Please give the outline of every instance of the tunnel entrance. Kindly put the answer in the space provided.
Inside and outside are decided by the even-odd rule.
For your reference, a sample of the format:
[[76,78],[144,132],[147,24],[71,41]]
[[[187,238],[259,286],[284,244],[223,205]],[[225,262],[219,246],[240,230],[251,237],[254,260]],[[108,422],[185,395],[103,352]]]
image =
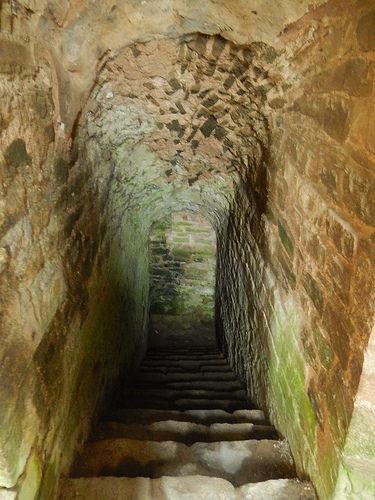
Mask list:
[[155,223],[151,229],[149,245],[150,263],[150,345],[159,346],[167,342],[182,346],[209,344],[215,344],[214,323],[215,293],[216,247],[216,235],[210,223],[202,216],[191,211],[173,211],[163,219]]

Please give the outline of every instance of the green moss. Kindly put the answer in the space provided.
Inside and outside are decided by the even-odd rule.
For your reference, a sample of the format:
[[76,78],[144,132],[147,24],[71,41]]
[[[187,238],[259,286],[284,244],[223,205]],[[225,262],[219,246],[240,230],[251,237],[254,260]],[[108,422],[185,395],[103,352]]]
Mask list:
[[178,247],[175,246],[172,250],[172,252],[173,256],[177,259],[184,260],[189,260],[192,255],[192,251],[190,248]]
[[45,468],[43,472],[43,482],[37,498],[39,500],[49,500],[53,498],[53,494],[56,489],[59,477],[57,465],[52,461],[50,461]]
[[327,339],[326,340],[318,329],[314,335],[314,342],[317,347],[318,355],[323,367],[326,369],[328,369],[333,359],[334,354],[330,345]]
[[340,467],[333,500],[351,499],[356,500],[369,500],[375,498],[375,484],[374,463],[361,462],[359,459],[357,462],[348,463]]
[[164,220],[153,226],[151,237],[151,258],[152,294],[154,302],[151,307],[151,314],[156,315],[168,315],[176,318],[176,323],[179,317],[184,325],[189,314],[193,320],[205,318],[211,322],[214,315],[214,297],[216,252],[212,245],[212,229],[200,220],[192,220],[192,215],[188,214],[189,220],[185,219],[186,214],[172,212]]
[[294,243],[293,239],[289,234],[284,225],[279,221],[278,224],[278,228],[279,236],[281,240],[284,247],[289,255],[290,256],[292,256],[294,251]]
[[[291,302],[284,304],[276,304],[272,330],[273,346],[270,352],[269,371],[269,378],[270,398],[274,414],[280,431],[287,436],[298,466],[305,470],[313,460],[310,451],[316,447],[316,432],[317,422],[313,407],[306,391],[305,382],[305,362],[298,343],[300,331],[299,318]],[[306,446],[300,445],[306,440]]]
[[32,164],[32,158],[28,154],[26,149],[26,145],[23,139],[16,139],[9,145],[5,151],[4,156],[7,164],[17,168],[21,166],[28,165]]
[[354,411],[352,417],[345,447],[345,453],[348,455],[358,455],[369,460],[375,461],[375,418],[369,409],[357,407]]
[[333,494],[337,477],[337,471],[339,460],[339,455],[338,457],[339,449],[335,446],[332,445],[325,448],[323,454],[320,450],[317,462],[317,467],[318,471],[315,478],[314,477],[316,487],[322,499],[331,499]]
[[309,273],[305,272],[304,271],[303,276],[302,283],[307,293],[311,299],[313,303],[319,312],[323,311],[324,301],[323,295],[316,281]]
[[58,181],[58,182],[63,183],[67,181],[68,180],[69,170],[69,163],[65,160],[62,158],[58,158],[56,161],[54,166],[54,170],[55,176]]
[[[13,486],[24,469],[30,452],[31,445],[29,439],[25,439],[23,418],[26,408],[22,405],[18,406],[19,414],[15,413],[11,405],[8,405],[8,409],[4,404],[0,406],[1,415],[0,438],[0,444],[4,466],[0,468],[0,479],[2,486],[9,488]],[[4,399],[6,392],[14,390],[14,387],[11,383],[7,388],[6,380],[3,380],[3,392],[2,396]]]
[[27,463],[23,480],[18,495],[18,500],[34,500],[37,496],[39,489],[42,477],[41,464],[39,458],[33,451]]

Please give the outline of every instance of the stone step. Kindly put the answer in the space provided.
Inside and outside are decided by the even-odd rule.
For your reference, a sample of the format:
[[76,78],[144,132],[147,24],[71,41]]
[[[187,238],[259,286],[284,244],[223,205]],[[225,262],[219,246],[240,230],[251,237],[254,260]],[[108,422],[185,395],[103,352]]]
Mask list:
[[137,382],[153,382],[171,383],[185,381],[216,381],[214,382],[228,381],[237,382],[238,380],[233,373],[213,372],[205,372],[185,373],[187,372],[175,373],[150,372],[140,373],[137,377]]
[[93,434],[90,440],[95,441],[102,439],[115,438],[125,438],[141,440],[160,441],[174,441],[189,444],[196,442],[233,441],[256,439],[278,439],[278,436],[273,426],[267,425],[260,425],[249,423],[216,423],[208,425],[170,420],[157,422],[149,424],[125,424],[117,422],[106,422],[98,425]]
[[279,479],[247,484],[236,488],[228,481],[220,478],[190,475],[182,477],[170,477],[166,476],[156,479],[141,477],[130,478],[126,477],[103,477],[68,479],[63,482],[60,500],[179,500],[183,499],[200,500],[317,500],[314,491],[310,484],[294,479]]
[[146,424],[168,420],[184,422],[189,422],[207,425],[215,423],[252,423],[261,425],[266,423],[266,419],[263,411],[256,409],[237,410],[232,413],[217,409],[211,410],[205,410],[167,411],[156,409],[145,409],[138,408],[134,409],[121,409],[111,413],[107,416],[107,420],[111,420],[124,423],[130,423]]
[[138,374],[151,372],[160,373],[190,373],[205,372],[230,373],[235,375],[232,369],[227,365],[214,365],[196,364],[196,366],[187,368],[176,365],[168,365],[170,366],[164,364],[163,366],[140,366]]
[[224,366],[230,369],[230,366],[226,360],[197,360],[199,359],[191,360],[170,360],[166,359],[155,361],[157,360],[148,360],[144,359],[141,364],[139,368],[154,367],[163,368],[165,367],[169,369],[176,367],[181,368],[194,369],[202,367],[220,367]]
[[204,361],[227,360],[222,354],[215,355],[209,354],[185,355],[187,354],[169,354],[159,355],[153,354],[155,355],[147,355],[142,359],[145,361],[165,361],[163,360],[172,361],[196,361],[194,360]]
[[167,354],[174,356],[184,355],[187,356],[197,356],[201,355],[218,356],[223,356],[223,353],[217,349],[210,347],[195,348],[191,347],[183,347],[179,348],[175,347],[174,348],[156,349],[150,349],[146,352],[145,356],[163,356]]
[[196,381],[186,382],[181,382],[159,383],[135,383],[134,386],[140,390],[145,389],[150,389],[154,388],[163,389],[182,390],[180,391],[189,390],[204,390],[220,392],[233,391],[243,390],[242,386],[239,382],[225,381],[218,382],[214,381]]
[[121,405],[125,408],[163,409],[164,410],[178,410],[201,409],[219,409],[230,412],[241,409],[252,409],[253,405],[249,402],[245,400],[221,399],[177,399],[172,401],[148,398],[150,399],[138,398],[130,398],[122,401]]
[[175,365],[173,366],[166,366],[154,367],[140,366],[139,371],[140,376],[145,373],[165,373],[169,374],[180,373],[186,373],[186,374],[199,372],[204,373],[210,372],[221,373],[226,373],[236,376],[232,370],[228,365],[214,365],[216,366],[197,365],[194,369],[193,367],[187,368],[182,367]]
[[222,353],[217,346],[211,344],[209,345],[205,344],[200,346],[182,346],[176,345],[170,346],[150,346],[147,351],[147,353],[160,352],[178,352],[176,353],[183,352],[197,352],[208,351],[216,353]]
[[123,476],[134,477],[141,476],[155,478],[167,475],[179,476],[194,475],[199,475],[222,478],[232,482],[236,487],[246,483],[264,481],[271,479],[290,478],[295,477],[294,464],[290,452],[285,442],[272,440],[248,440],[240,441],[204,443],[196,443],[190,446],[172,441],[159,442],[117,438],[88,443],[75,465],[72,477],[114,476]]
[[194,389],[183,390],[163,389],[156,388],[142,389],[136,388],[134,389],[127,389],[124,395],[126,398],[137,399],[154,399],[170,401],[175,401],[183,399],[195,399],[218,400],[224,399],[225,400],[237,400],[246,402],[246,392],[242,389],[234,391],[230,391],[226,392],[222,391],[202,390]]
[[226,358],[222,353],[218,352],[210,352],[206,351],[198,352],[185,352],[179,351],[181,352],[158,352],[150,353],[148,352],[145,354],[143,359],[158,360],[166,359],[177,360],[187,360],[206,359],[213,360],[217,359],[221,360]]

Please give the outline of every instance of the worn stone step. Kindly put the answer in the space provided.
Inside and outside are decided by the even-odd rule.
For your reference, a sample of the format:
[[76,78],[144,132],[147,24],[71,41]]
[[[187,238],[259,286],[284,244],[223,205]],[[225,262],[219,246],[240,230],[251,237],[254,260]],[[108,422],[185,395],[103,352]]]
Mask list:
[[185,361],[200,359],[205,360],[203,359],[213,360],[217,359],[221,360],[226,358],[222,353],[218,352],[209,352],[170,352],[150,353],[146,353],[143,359],[158,360],[168,359],[172,360],[187,360]]
[[103,440],[87,444],[73,471],[73,477],[112,476],[125,476],[132,477],[143,476],[153,478],[160,477],[164,475],[183,476],[195,474],[213,477],[219,477],[231,481],[234,485],[239,486],[249,482],[256,482],[279,478],[293,478],[295,474],[293,459],[285,442],[272,440],[253,440],[205,443],[196,443],[190,446],[172,441],[158,442],[116,438]]
[[226,392],[222,391],[202,390],[195,389],[181,390],[166,389],[152,388],[139,390],[137,387],[136,389],[128,389],[125,394],[125,397],[140,399],[150,399],[170,400],[174,401],[184,399],[191,399],[222,400],[220,399],[229,400],[235,400],[246,401],[246,392],[242,389],[234,391],[230,391]]
[[141,477],[132,478],[124,477],[96,477],[90,478],[68,479],[63,482],[59,498],[61,500],[179,500],[183,498],[187,500],[317,500],[311,484],[294,479],[277,479],[247,484],[236,488],[230,482],[220,478],[191,475],[183,477],[174,477],[166,476],[156,479]]
[[225,357],[224,353],[216,349],[208,349],[210,350],[205,349],[201,350],[183,349],[175,350],[177,349],[161,349],[157,350],[151,350],[153,351],[147,350],[144,356],[159,356],[163,355],[174,356],[194,356],[198,355],[203,356],[220,356]]
[[233,371],[230,366],[226,363],[219,363],[215,361],[191,362],[188,363],[176,361],[170,363],[165,361],[162,363],[154,364],[142,363],[139,368],[140,371],[144,371],[147,370],[152,371],[152,370],[156,371],[160,370],[165,371],[185,371],[189,372],[198,370],[201,371]]
[[170,361],[181,361],[179,360],[188,361],[193,361],[197,360],[201,361],[205,361],[226,360],[226,358],[221,354],[216,355],[208,354],[184,355],[186,354],[171,354],[159,355],[153,354],[155,355],[147,355],[142,359],[145,361],[159,361],[161,362],[165,360]]
[[233,370],[227,365],[214,365],[196,364],[196,366],[182,367],[177,365],[173,365],[167,366],[168,365],[158,366],[139,366],[139,373],[158,372],[170,374],[171,373],[195,373],[199,372],[203,373],[205,372],[230,373],[234,374]]
[[242,386],[239,382],[225,381],[218,382],[214,381],[194,381],[186,382],[182,382],[160,383],[135,383],[135,387],[141,389],[161,388],[177,390],[208,390],[220,392],[243,390]]
[[175,410],[204,409],[221,409],[225,411],[232,412],[239,409],[252,409],[253,405],[249,402],[244,400],[218,399],[177,399],[172,401],[156,399],[130,398],[122,401],[122,406],[125,408],[135,408],[154,409]]
[[140,366],[139,374],[150,373],[165,373],[169,374],[180,373],[186,373],[186,374],[199,372],[204,373],[211,372],[220,373],[225,373],[230,374],[234,376],[234,373],[231,368],[227,365],[220,366],[222,365],[209,366],[203,365],[194,367],[186,368],[179,366],[176,365],[172,366],[166,366],[154,367]]
[[178,373],[173,373],[151,372],[139,373],[137,380],[140,382],[161,382],[166,383],[170,382],[193,381],[214,381],[218,382],[223,381],[239,381],[233,373],[215,372],[209,372],[202,372],[188,373],[184,372]]
[[206,351],[221,352],[217,344],[211,344],[213,343],[207,344],[206,342],[200,345],[190,345],[190,346],[175,344],[171,345],[169,342],[168,345],[157,345],[159,346],[150,345],[146,352],[159,352],[172,351],[176,352],[185,351],[183,352],[189,351],[187,352],[194,351],[192,352],[201,351]]
[[263,411],[256,409],[237,410],[232,413],[217,409],[211,410],[187,410],[183,411],[175,410],[166,411],[157,409],[146,409],[137,408],[133,409],[121,409],[113,412],[107,415],[107,419],[124,423],[131,423],[146,424],[168,420],[197,423],[202,424],[209,425],[213,423],[243,423],[266,424],[266,419]]
[[167,420],[148,424],[125,424],[117,422],[107,422],[99,424],[95,430],[90,440],[94,441],[102,439],[115,438],[124,438],[155,441],[174,441],[189,444],[197,442],[232,441],[255,439],[279,439],[274,427],[269,425],[261,425],[250,423],[216,423],[208,425],[172,420]]
[[222,367],[223,366],[230,368],[228,362],[224,359],[220,360],[216,359],[212,360],[201,360],[197,359],[191,360],[170,360],[166,359],[160,360],[148,360],[144,359],[141,364],[141,368],[150,367],[158,367],[162,368],[166,367],[170,369],[174,367],[181,368],[188,368],[196,369],[197,367],[206,366]]
[[206,347],[208,348],[200,348],[202,349],[194,348],[178,348],[162,349],[148,350],[144,356],[150,356],[157,355],[155,356],[172,355],[176,355],[174,356],[183,355],[189,356],[204,355],[224,355],[219,350]]

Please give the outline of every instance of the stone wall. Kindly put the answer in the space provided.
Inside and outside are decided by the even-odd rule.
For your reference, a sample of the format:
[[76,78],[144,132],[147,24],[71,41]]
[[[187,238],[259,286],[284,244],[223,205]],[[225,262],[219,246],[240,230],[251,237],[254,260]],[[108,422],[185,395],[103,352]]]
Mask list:
[[61,471],[68,470],[77,447],[85,440],[105,394],[124,371],[131,371],[144,349],[147,329],[149,285],[147,239],[128,221],[118,221],[113,204],[109,205],[111,166],[103,164],[97,175],[92,175],[93,164],[75,136],[67,136],[56,105],[55,68],[47,53],[27,32],[30,13],[19,5],[13,14],[5,2],[1,2],[0,75],[0,320],[1,341],[0,350],[0,496],[30,500],[34,498],[52,498]]
[[14,485],[24,468],[36,438],[33,429],[40,429],[42,416],[38,400],[41,392],[42,374],[38,373],[35,357],[42,339],[62,305],[66,294],[63,265],[58,250],[58,220],[52,216],[53,210],[48,201],[54,196],[55,179],[53,175],[54,144],[56,140],[53,119],[54,109],[51,92],[51,70],[47,60],[40,60],[38,68],[32,55],[32,49],[19,40],[2,39],[0,43],[1,58],[0,109],[1,137],[0,170],[1,181],[0,194],[0,226],[1,348],[1,365],[0,418],[1,422],[0,485],[10,487]]
[[151,293],[150,308],[152,327],[159,332],[165,328],[169,329],[189,331],[195,336],[200,327],[214,326],[214,297],[216,254],[216,237],[211,225],[202,216],[189,212],[174,212],[163,221],[154,224],[150,236]]
[[373,328],[367,349],[365,354],[363,367],[358,390],[354,403],[354,408],[343,451],[343,459],[340,464],[338,478],[335,490],[335,498],[371,498],[375,496],[375,481],[374,477],[375,463],[375,395],[374,391],[375,377],[375,328]]
[[[247,382],[252,397],[269,412],[271,419],[288,439],[300,470],[309,473],[322,498],[332,498],[343,446],[350,421],[365,351],[372,325],[374,308],[374,199],[372,195],[375,143],[371,123],[374,119],[374,39],[371,31],[375,15],[370,3],[332,2],[306,17],[283,34],[288,48],[278,61],[284,76],[283,96],[269,102],[270,154],[263,157],[267,165],[266,198],[257,200],[247,194],[254,190],[254,182],[250,178],[232,206],[229,224],[218,240],[218,275],[220,323],[224,345],[236,369]],[[236,279],[233,269],[241,262],[241,280]],[[362,490],[355,477],[356,492]],[[236,298],[228,303],[228,295]],[[364,493],[369,486],[363,482]]]

